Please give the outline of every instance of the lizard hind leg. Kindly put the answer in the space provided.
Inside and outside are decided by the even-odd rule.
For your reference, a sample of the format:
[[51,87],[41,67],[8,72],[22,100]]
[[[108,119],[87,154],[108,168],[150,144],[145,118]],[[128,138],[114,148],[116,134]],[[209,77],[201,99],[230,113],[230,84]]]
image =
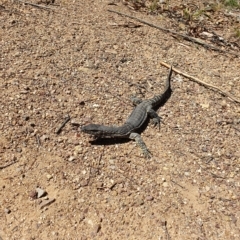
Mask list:
[[137,144],[141,149],[145,158],[151,158],[151,154],[146,145],[142,139],[140,134],[136,133],[135,134],[134,132],[130,134],[129,138],[136,141]]

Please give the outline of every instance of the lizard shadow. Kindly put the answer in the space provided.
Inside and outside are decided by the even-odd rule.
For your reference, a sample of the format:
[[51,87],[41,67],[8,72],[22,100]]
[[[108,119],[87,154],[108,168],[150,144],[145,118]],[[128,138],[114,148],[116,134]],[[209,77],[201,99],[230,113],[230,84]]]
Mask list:
[[89,141],[92,145],[107,145],[122,144],[126,143],[130,141],[131,141],[131,139],[123,138],[97,138],[97,139]]

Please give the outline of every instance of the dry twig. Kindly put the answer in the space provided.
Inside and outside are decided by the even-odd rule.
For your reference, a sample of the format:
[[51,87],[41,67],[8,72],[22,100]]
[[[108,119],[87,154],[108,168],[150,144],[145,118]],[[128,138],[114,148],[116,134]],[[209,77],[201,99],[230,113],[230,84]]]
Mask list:
[[59,127],[56,131],[56,134],[59,134],[63,128],[70,119],[70,118],[69,114],[64,121]]
[[17,162],[19,161],[13,161],[3,166],[0,166],[0,169],[3,169],[8,167],[16,163]]
[[170,181],[177,185],[183,189],[184,189],[184,187],[173,180]]
[[[212,90],[216,91],[232,100],[233,101],[238,102],[236,103],[240,103],[240,99],[237,98],[231,94],[215,86],[205,82],[199,79],[187,74],[182,72],[179,70],[175,68],[172,68],[173,71],[187,78],[204,86]],[[164,62],[160,62],[160,64],[168,68],[172,67],[170,66],[172,65],[169,65]]]
[[38,135],[34,136],[36,137],[36,141],[38,146],[40,147],[41,146],[41,142],[39,136]]
[[231,127],[233,128],[239,132],[240,132],[240,129],[237,128],[233,126]]
[[17,0],[20,2],[24,4],[32,6],[38,8],[46,10],[55,10],[49,7],[44,6],[32,3],[20,0]]
[[163,221],[162,224],[164,230],[166,235],[166,239],[168,240],[172,239],[171,238],[168,231],[167,225],[167,221]]
[[107,10],[110,12],[115,13],[122,16],[127,17],[131,19],[133,19],[139,22],[149,26],[163,31],[166,32],[170,33],[176,36],[179,36],[187,40],[198,44],[206,48],[220,52],[224,53],[228,53],[236,56],[240,56],[238,53],[227,51],[221,49],[214,46],[210,45],[203,41],[199,39],[192,37],[188,36],[184,34],[179,33],[172,30],[161,27],[148,22],[132,16],[116,11],[112,10]]

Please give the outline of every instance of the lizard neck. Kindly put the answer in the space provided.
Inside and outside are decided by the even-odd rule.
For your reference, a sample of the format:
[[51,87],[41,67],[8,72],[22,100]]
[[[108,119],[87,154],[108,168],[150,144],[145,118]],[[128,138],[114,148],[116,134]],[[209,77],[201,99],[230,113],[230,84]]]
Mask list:
[[118,137],[125,137],[129,134],[132,129],[132,126],[128,123],[123,124],[125,125],[114,127],[116,126],[108,126],[100,125],[98,130],[102,131],[101,132],[101,136]]

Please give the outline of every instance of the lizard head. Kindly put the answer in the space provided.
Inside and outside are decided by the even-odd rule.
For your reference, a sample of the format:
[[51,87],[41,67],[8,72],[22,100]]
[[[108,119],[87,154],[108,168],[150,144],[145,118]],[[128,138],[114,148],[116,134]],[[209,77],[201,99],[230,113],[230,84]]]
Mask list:
[[95,124],[89,124],[85,126],[83,126],[82,125],[81,130],[82,132],[98,137],[96,136],[100,136],[102,135],[101,126],[102,125]]

